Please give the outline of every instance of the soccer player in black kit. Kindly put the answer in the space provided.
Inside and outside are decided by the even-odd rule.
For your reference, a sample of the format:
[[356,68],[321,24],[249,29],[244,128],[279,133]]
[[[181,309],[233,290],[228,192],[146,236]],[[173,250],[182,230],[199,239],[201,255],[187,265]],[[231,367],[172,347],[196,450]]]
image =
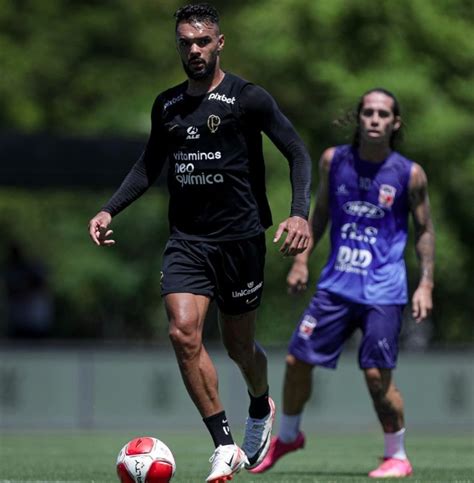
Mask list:
[[[164,250],[161,288],[169,321],[169,333],[185,385],[212,437],[216,448],[211,458],[212,467],[206,482],[219,483],[228,480],[243,467],[251,469],[260,463],[268,450],[275,411],[274,403],[268,395],[267,362],[265,354],[254,338],[257,307],[260,303],[264,283],[265,231],[273,222],[265,190],[265,171],[262,150],[262,131],[268,136],[289,161],[292,196],[290,216],[278,226],[274,239],[275,244],[287,233],[279,251],[289,257],[306,250],[310,235],[307,221],[310,195],[311,161],[306,147],[274,100],[264,89],[220,69],[220,54],[224,46],[224,36],[220,33],[218,12],[207,3],[184,6],[175,13],[177,48],[187,77],[186,81],[160,94],[153,105],[151,134],[143,154],[133,167],[118,190],[89,224],[90,237],[98,245],[113,245],[111,219],[143,194],[157,179],[167,159],[169,163],[168,173],[170,238]],[[202,328],[209,305],[213,299],[218,305],[223,343],[229,355],[239,366],[248,388],[250,403],[242,450],[234,443],[225,412],[219,397],[216,370],[202,342]]]

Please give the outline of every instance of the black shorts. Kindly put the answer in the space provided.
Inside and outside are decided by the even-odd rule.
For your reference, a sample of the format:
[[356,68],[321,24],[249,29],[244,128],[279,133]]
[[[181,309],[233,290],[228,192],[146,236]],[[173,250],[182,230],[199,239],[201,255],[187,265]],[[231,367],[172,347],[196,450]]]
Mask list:
[[165,248],[163,259],[161,286],[161,296],[172,293],[189,293],[208,296],[216,301],[219,308],[222,312],[232,315],[238,315],[256,309],[260,304],[264,282],[264,269],[266,249],[265,242],[265,233],[249,239],[232,241],[210,242],[175,239],[170,239]]

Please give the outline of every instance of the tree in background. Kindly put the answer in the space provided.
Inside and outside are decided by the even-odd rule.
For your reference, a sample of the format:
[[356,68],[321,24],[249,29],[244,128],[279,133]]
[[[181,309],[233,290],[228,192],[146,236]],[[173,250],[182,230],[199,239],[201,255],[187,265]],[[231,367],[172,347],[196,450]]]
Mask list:
[[[471,318],[474,302],[467,291],[473,284],[474,262],[470,245],[473,235],[474,132],[473,122],[474,32],[471,0],[357,1],[332,0],[214,1],[223,14],[222,31],[228,35],[223,68],[239,72],[270,90],[302,134],[315,159],[325,147],[348,139],[353,127],[341,132],[331,121],[347,114],[355,97],[374,86],[384,86],[396,93],[404,107],[405,133],[403,152],[422,164],[430,179],[430,193],[437,236],[437,254],[434,322],[436,341],[472,342]],[[103,2],[55,0],[0,0],[0,129],[96,136],[116,134],[147,137],[151,105],[156,94],[168,85],[183,80],[172,36],[173,12],[182,2],[107,0]],[[59,335],[109,336],[114,334],[137,335],[166,334],[158,287],[161,253],[167,233],[166,207],[160,193],[147,194],[147,200],[132,207],[136,215],[113,221],[121,243],[104,257],[91,253],[84,225],[90,210],[111,193],[26,192],[22,190],[0,190],[0,223],[49,259],[58,304]],[[265,301],[258,326],[262,336],[276,342],[286,340],[307,300],[283,298],[287,265],[279,263],[269,244]],[[276,150],[267,145],[267,170],[270,198],[275,220],[284,216],[290,192],[285,165]],[[313,258],[315,274],[326,261],[317,252]],[[409,249],[407,256],[409,271],[416,280],[417,274]],[[154,239],[139,236],[151,226],[156,227]],[[152,261],[145,267],[138,251],[150,253]]]

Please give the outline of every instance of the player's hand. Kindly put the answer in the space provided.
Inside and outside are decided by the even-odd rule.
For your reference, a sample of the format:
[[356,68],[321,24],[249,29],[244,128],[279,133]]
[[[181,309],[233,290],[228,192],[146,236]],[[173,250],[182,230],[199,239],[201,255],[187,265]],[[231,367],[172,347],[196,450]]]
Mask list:
[[307,289],[307,285],[309,274],[308,266],[306,262],[296,259],[293,264],[287,276],[288,294],[297,294],[302,292]]
[[423,320],[427,318],[431,313],[433,305],[432,300],[432,286],[427,284],[420,284],[414,293],[412,299],[412,315],[416,322],[419,323]]
[[308,221],[301,217],[297,216],[293,216],[280,223],[274,238],[272,242],[277,243],[285,231],[287,234],[286,238],[280,248],[280,252],[284,254],[284,256],[293,256],[303,252],[308,246],[310,238],[310,231]]
[[92,240],[96,245],[101,246],[107,246],[115,244],[115,240],[108,238],[113,234],[112,230],[108,229],[112,219],[111,215],[107,212],[101,211],[89,221],[89,234]]

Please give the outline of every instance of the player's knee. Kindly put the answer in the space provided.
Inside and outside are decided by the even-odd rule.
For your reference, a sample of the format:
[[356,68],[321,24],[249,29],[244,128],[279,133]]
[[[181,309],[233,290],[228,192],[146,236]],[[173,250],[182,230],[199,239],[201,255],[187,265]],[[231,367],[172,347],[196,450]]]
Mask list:
[[372,397],[378,399],[385,398],[390,387],[393,386],[391,374],[391,370],[374,368],[364,369],[367,386]]
[[291,354],[287,354],[286,358],[285,358],[287,370],[289,371],[296,372],[302,372],[309,373],[313,370],[313,366],[296,358],[296,357]]
[[298,359],[294,356],[289,353],[286,357],[286,371],[285,378],[289,381],[305,381],[311,377],[313,366],[302,361]]
[[244,365],[245,364],[245,360],[242,356],[242,352],[237,350],[234,349],[236,348],[230,348],[232,349],[227,349],[227,354],[229,358],[240,365]]
[[245,366],[251,363],[253,357],[252,350],[252,345],[250,344],[236,343],[235,341],[231,344],[226,344],[226,350],[229,358],[241,366]]
[[179,323],[176,321],[170,321],[170,323],[168,335],[176,352],[180,357],[187,358],[193,358],[200,349],[202,342],[201,334],[195,329],[194,324],[187,324]]
[[365,374],[367,386],[370,394],[375,403],[379,403],[383,402],[387,392],[387,388],[378,370],[366,370]]

